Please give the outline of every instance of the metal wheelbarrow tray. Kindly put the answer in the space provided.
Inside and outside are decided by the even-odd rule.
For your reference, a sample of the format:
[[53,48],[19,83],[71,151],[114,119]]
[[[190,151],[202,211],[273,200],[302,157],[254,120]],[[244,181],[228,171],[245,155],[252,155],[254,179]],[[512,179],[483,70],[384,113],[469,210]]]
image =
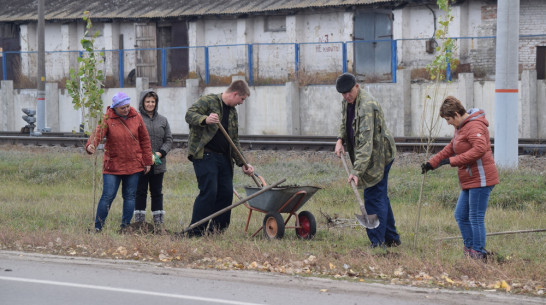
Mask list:
[[[271,239],[279,239],[284,236],[285,228],[294,228],[298,237],[304,239],[312,239],[316,233],[316,221],[312,213],[307,211],[303,211],[297,214],[296,213],[320,188],[313,186],[280,186],[271,189],[256,197],[248,201],[245,205],[249,210],[249,214],[244,232],[247,232],[251,216],[253,211],[257,211],[266,214],[263,221],[263,226],[251,236],[256,236],[263,228],[265,237]],[[262,188],[246,186],[245,190],[248,197]],[[292,216],[296,216],[296,221],[295,226],[285,226]],[[279,213],[288,213],[289,215],[285,221]]]

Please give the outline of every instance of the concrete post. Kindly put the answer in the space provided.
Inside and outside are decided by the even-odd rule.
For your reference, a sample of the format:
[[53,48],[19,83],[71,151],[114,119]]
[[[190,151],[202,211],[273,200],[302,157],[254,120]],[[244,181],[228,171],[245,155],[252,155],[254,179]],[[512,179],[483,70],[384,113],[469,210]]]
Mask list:
[[536,114],[537,120],[537,138],[542,139],[546,139],[546,101],[546,86],[546,80],[538,80],[537,83],[537,110]]
[[[14,106],[15,106],[14,100],[13,89],[13,80],[2,80],[0,83],[0,123],[0,130],[5,131],[9,131],[16,130],[15,125],[14,118],[16,118]],[[21,109],[17,111],[22,115]],[[21,128],[22,127],[26,124],[21,124]],[[21,123],[24,123],[23,122],[21,118]]]
[[474,77],[473,73],[458,73],[458,89],[457,98],[461,100],[466,106],[465,107],[466,109],[470,109],[475,107],[474,98]]
[[4,81],[1,81],[0,86],[0,131],[7,131],[8,126],[7,117],[7,112],[8,104],[13,104],[7,102],[4,95]]
[[187,79],[186,82],[186,91],[185,102],[186,100],[184,112],[186,112],[189,107],[198,99],[200,95],[199,88],[199,80],[197,79]]
[[205,79],[204,62],[205,62],[204,51],[205,50],[201,47],[206,45],[205,38],[205,30],[204,21],[201,19],[189,22],[188,27],[188,44],[191,46],[196,46],[196,48],[191,48],[188,50],[189,56],[189,70],[190,74],[196,73],[194,77],[198,77],[203,80]]
[[37,130],[36,135],[41,135],[41,132],[46,132],[46,98],[45,87],[46,81],[45,58],[45,37],[44,0],[38,0],[38,24],[37,22],[38,32],[37,42],[38,48],[38,62],[37,85],[37,121],[36,119]]
[[249,74],[248,67],[248,63],[247,59],[249,55],[247,52],[247,46],[245,45],[253,40],[253,27],[254,29],[253,20],[255,19],[247,18],[242,19],[237,19],[237,39],[236,43],[241,45],[236,47],[237,53],[237,71],[247,71],[247,75]]
[[285,85],[286,94],[285,95],[287,114],[287,121],[288,125],[287,127],[287,131],[289,135],[301,135],[301,121],[300,110],[299,87],[297,82],[287,82]]
[[[400,88],[399,91],[401,94],[401,104],[400,104],[403,108],[403,134],[399,136],[411,136],[412,130],[412,120],[411,105],[412,107],[411,98],[411,71],[408,69],[401,69],[396,71],[397,82],[396,86]],[[395,132],[395,130],[391,130],[391,132]]]
[[[304,22],[306,16],[298,15],[291,15],[286,17],[286,33],[287,41],[297,43],[301,42],[304,35],[303,31],[304,31],[305,27]],[[297,78],[296,72],[299,67],[291,67],[286,69],[289,78],[291,75],[293,80]]]
[[[185,115],[187,111],[192,104],[197,101],[197,100],[200,96],[199,79],[186,79],[185,98],[185,103],[186,104],[182,103],[181,107],[186,107],[183,109],[184,123],[185,121]],[[183,124],[187,130],[184,132],[189,133],[189,127],[187,124]]]
[[[71,50],[78,49],[79,43],[79,39],[77,35],[77,25],[74,23],[62,24],[60,29],[61,35],[61,42],[60,42],[62,50]],[[69,71],[70,67],[79,67],[77,60],[78,56],[79,56],[78,52],[69,52],[64,55],[62,63],[64,71]]]
[[495,93],[495,119],[494,123],[495,129],[494,158],[496,163],[499,167],[516,169],[518,165],[518,63],[519,30],[520,0],[499,0],[497,10],[496,64]]
[[[247,109],[248,101],[246,101],[241,105],[237,106],[238,117],[239,129],[239,135],[244,135],[248,134],[247,131]],[[235,75],[237,76],[232,76],[232,82],[236,81],[237,80],[242,80],[246,82],[245,76]],[[251,91],[251,95],[248,99],[252,99],[252,88]]]
[[[351,10],[344,13],[343,17],[344,31],[342,41],[350,41],[355,40],[354,33],[354,18],[355,13]],[[352,72],[354,63],[353,58],[354,60],[354,47],[349,47],[350,45],[347,48],[347,61],[346,65],[348,70],[348,72]],[[304,28],[304,25],[302,23],[301,28]]]
[[46,83],[45,88],[45,93],[46,99],[48,104],[46,110],[46,120],[47,126],[51,129],[50,131],[56,132],[60,132],[60,125],[59,96],[58,83]]
[[141,101],[138,101],[138,98],[143,90],[149,89],[149,79],[146,77],[137,77],[135,87],[137,99],[137,110],[138,108],[138,103]]
[[542,139],[546,139],[546,84],[546,80],[538,80],[537,83],[537,110],[536,114],[537,118],[537,138]]
[[521,138],[538,138],[538,116],[537,93],[537,74],[536,70],[526,70],[522,72],[521,79]]

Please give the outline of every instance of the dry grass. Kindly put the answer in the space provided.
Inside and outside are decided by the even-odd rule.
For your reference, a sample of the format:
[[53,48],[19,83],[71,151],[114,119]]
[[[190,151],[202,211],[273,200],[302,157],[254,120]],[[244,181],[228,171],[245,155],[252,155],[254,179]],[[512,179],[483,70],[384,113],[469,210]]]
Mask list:
[[[175,267],[257,270],[266,272],[333,277],[347,280],[388,282],[408,285],[446,287],[457,289],[495,289],[504,279],[509,286],[510,293],[543,294],[546,276],[544,255],[546,240],[546,233],[494,236],[488,238],[487,248],[498,255],[487,263],[464,258],[460,240],[437,242],[437,237],[458,236],[458,229],[452,215],[458,189],[455,170],[446,167],[431,173],[426,189],[418,248],[411,247],[416,216],[416,201],[421,176],[418,167],[422,157],[415,154],[400,154],[391,171],[389,185],[394,214],[403,243],[401,247],[387,250],[369,249],[365,230],[357,225],[352,215],[358,211],[357,204],[338,159],[329,152],[282,152],[260,151],[244,152],[247,158],[270,183],[287,177],[285,184],[312,185],[322,187],[302,209],[312,211],[318,222],[317,236],[311,241],[299,240],[293,231],[288,229],[283,240],[269,241],[259,236],[252,238],[243,230],[248,210],[242,206],[233,210],[231,227],[223,234],[196,239],[176,239],[168,235],[117,234],[121,214],[121,195],[115,200],[104,231],[101,235],[86,233],[92,222],[93,199],[91,177],[91,159],[80,149],[64,148],[0,146],[1,186],[0,249],[103,258],[157,261]],[[546,196],[546,158],[526,157],[520,161],[521,170],[501,173],[502,184],[493,191],[486,219],[488,232],[537,228],[546,224],[544,200]],[[188,223],[197,189],[193,169],[183,150],[177,149],[168,155],[168,171],[164,185],[166,218],[166,226],[169,231],[181,231]],[[239,193],[244,193],[244,186],[253,183],[237,169],[234,184]],[[260,227],[264,214],[253,213],[249,230],[253,232]],[[337,219],[336,225],[329,224],[325,216]]]
[[429,81],[431,80],[430,73],[426,68],[416,68],[411,70],[411,80],[424,81]]
[[[299,86],[316,85],[323,85],[335,83],[336,79],[343,72],[339,71],[329,72],[324,71],[316,72],[307,72],[304,68],[297,71],[295,79]],[[290,77],[292,80],[292,73]]]

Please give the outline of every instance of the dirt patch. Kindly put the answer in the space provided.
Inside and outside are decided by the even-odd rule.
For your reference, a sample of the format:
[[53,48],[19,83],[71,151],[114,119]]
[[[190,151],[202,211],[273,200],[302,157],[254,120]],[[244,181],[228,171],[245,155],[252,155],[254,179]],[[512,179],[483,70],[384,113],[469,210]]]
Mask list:
[[119,234],[128,234],[145,235],[149,234],[164,235],[168,235],[173,233],[160,226],[154,226],[153,224],[145,222],[134,222],[119,230]]

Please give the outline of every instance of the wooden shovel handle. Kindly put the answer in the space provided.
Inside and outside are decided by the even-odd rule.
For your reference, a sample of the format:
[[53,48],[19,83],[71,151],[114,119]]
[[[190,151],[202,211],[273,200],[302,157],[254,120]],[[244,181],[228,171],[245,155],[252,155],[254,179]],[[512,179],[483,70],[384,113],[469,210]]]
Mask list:
[[[364,205],[364,203],[361,198],[356,185],[352,179],[351,181],[351,185],[354,193],[360,206],[363,207]],[[345,157],[345,153],[343,152],[339,154],[342,161],[344,168],[348,175],[350,175],[350,173]]]
[[265,192],[270,190],[275,187],[286,181],[286,177],[273,184],[264,187],[260,190],[249,196],[242,199],[238,202],[233,204],[218,211],[209,216],[206,217],[192,224],[183,230],[182,233],[185,233],[209,220],[230,210],[256,197]]
[[[236,153],[238,156],[243,162],[244,166],[248,167],[248,163],[244,157],[234,143],[224,128],[221,123],[216,123],[223,134],[230,144],[230,145]],[[251,175],[251,176],[258,187],[262,187],[262,186],[255,176],[256,175]]]

